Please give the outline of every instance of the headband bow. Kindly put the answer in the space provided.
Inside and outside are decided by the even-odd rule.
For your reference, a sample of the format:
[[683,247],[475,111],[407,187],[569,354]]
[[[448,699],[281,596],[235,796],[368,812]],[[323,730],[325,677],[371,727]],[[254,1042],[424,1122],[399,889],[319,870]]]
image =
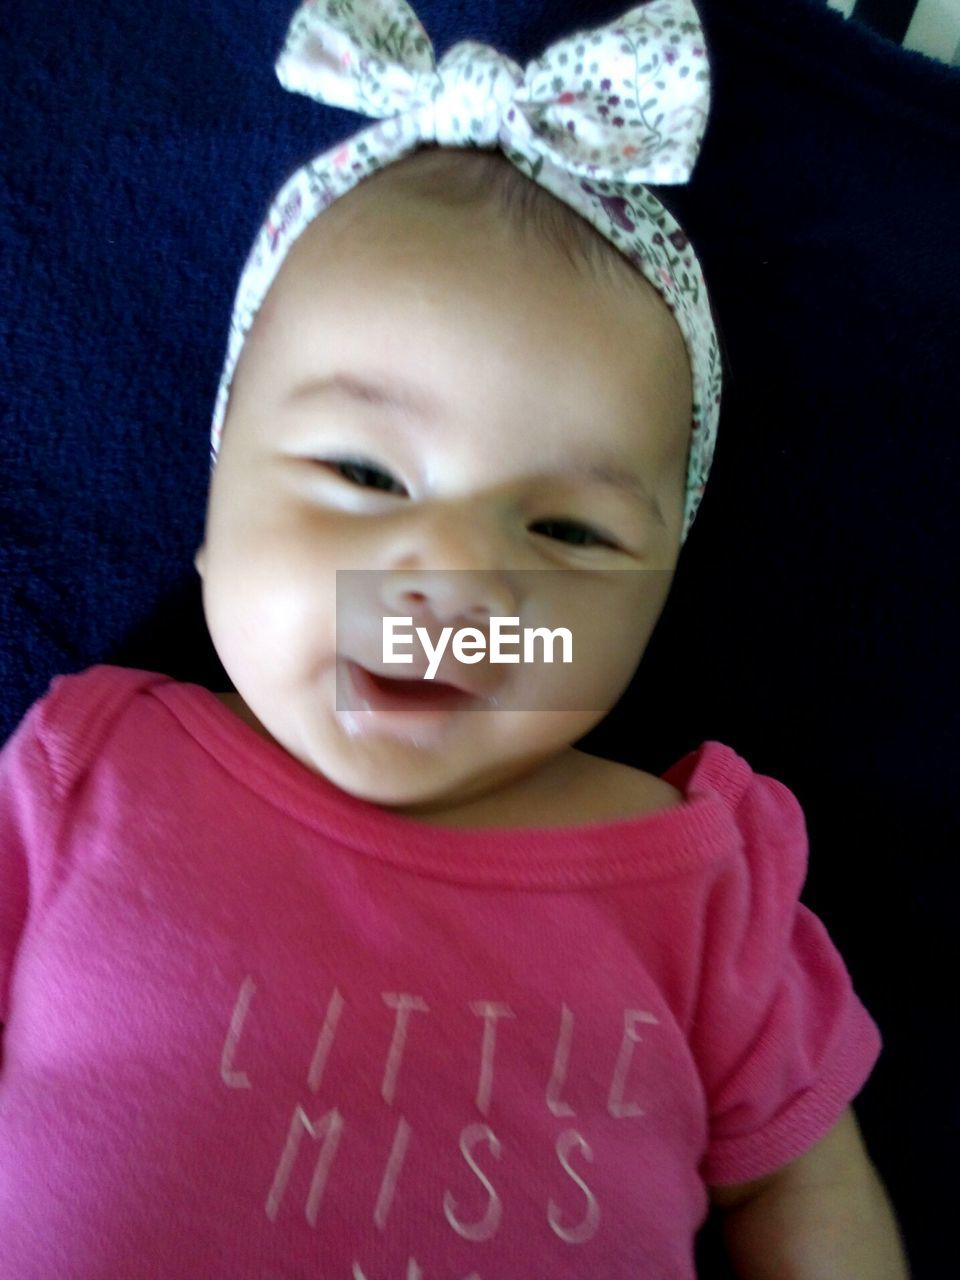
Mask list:
[[474,145],[520,151],[531,165],[541,156],[572,172],[626,184],[687,182],[700,148],[709,109],[709,77],[701,28],[692,0],[656,0],[633,9],[610,26],[560,39],[524,69],[494,48],[472,40],[457,42],[435,66],[433,47],[421,23],[404,0],[370,0],[358,7],[340,0],[312,0],[295,13],[276,70],[283,87],[323,102],[382,118],[408,113],[415,117],[421,140],[452,146]]
[[318,101],[364,113],[381,121],[313,160],[293,174],[275,198],[241,276],[213,422],[211,460],[215,463],[232,377],[247,332],[290,246],[315,217],[363,178],[432,140],[444,146],[499,148],[512,163],[594,225],[663,294],[682,332],[690,357],[694,400],[682,537],[689,531],[710,469],[719,414],[721,367],[718,344],[700,266],[684,232],[646,184],[686,183],[696,162],[710,106],[709,71],[702,29],[692,0],[647,0],[609,24],[560,39],[524,68],[491,47],[471,39],[457,42],[436,65],[432,43],[406,0],[306,0],[293,16],[276,68],[281,85]]

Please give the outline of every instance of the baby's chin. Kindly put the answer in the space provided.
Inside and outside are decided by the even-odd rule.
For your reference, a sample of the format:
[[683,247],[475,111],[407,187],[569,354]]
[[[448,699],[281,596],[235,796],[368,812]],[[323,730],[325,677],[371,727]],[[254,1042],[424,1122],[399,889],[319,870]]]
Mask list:
[[399,711],[337,706],[332,673],[326,672],[306,697],[304,692],[282,705],[259,705],[260,720],[250,707],[243,706],[244,717],[304,766],[352,797],[415,817],[441,811],[451,816],[460,806],[479,799],[496,808],[495,794],[507,788],[515,793],[525,779],[567,752],[597,719],[582,712],[507,709],[500,707],[464,707],[457,703],[442,710],[425,710],[418,698]]
[[461,713],[451,733],[440,728],[431,734],[423,727],[375,731],[383,726],[364,725],[365,732],[341,730],[340,737],[310,746],[309,736],[294,754],[309,768],[355,798],[390,809],[408,817],[428,819],[436,813],[451,816],[461,805],[492,796],[529,773],[542,760],[506,759],[503,739],[486,743],[477,719],[491,715],[504,716],[503,712]]

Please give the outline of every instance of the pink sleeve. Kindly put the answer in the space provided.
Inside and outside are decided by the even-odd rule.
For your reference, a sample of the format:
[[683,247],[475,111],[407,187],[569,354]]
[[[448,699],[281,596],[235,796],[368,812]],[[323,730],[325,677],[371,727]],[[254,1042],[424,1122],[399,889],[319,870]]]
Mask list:
[[27,914],[31,888],[31,855],[46,839],[54,802],[52,779],[40,737],[40,727],[48,702],[42,698],[32,706],[0,753],[0,1025],[8,1020],[11,981],[18,947]]
[[707,1094],[710,1117],[709,1145],[700,1171],[707,1184],[737,1183],[761,1177],[799,1157],[825,1135],[868,1078],[881,1048],[878,1030],[854,992],[847,969],[819,919],[798,901],[807,867],[807,835],[802,810],[789,789],[773,779],[752,774],[736,813],[744,844],[741,855],[716,884],[704,944],[702,997],[694,1034],[694,1046]]

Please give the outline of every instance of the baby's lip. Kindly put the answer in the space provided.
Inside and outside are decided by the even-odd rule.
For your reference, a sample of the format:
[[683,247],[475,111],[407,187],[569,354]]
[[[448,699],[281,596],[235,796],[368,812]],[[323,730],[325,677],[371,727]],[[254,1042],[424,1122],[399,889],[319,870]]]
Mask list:
[[343,689],[347,704],[340,706],[343,711],[388,713],[390,724],[394,727],[406,725],[438,727],[449,722],[450,717],[464,710],[481,705],[473,695],[448,683],[416,678],[398,678],[391,674],[380,674],[348,659],[341,661],[346,682]]
[[[489,700],[502,682],[501,674],[492,672],[488,664],[464,664],[444,657],[432,679],[426,679],[427,666],[414,664],[361,663],[348,658],[347,663],[366,673],[382,688],[389,691],[390,684],[415,683],[422,685],[425,699],[432,689],[439,700],[444,697],[444,690],[448,691],[447,697],[452,706],[458,699],[454,696],[458,694],[461,705],[467,705],[467,700]],[[401,691],[398,696],[416,697],[411,690],[408,694]]]

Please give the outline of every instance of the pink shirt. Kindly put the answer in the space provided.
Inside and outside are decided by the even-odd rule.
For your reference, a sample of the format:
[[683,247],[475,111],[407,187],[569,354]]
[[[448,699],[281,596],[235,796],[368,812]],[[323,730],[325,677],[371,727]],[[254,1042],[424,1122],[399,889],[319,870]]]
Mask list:
[[704,1184],[754,1179],[800,1155],[825,1133],[870,1074],[880,1039],[820,921],[798,902],[808,857],[803,817],[793,794],[717,742],[707,742],[665,774],[686,802],[662,813],[565,829],[440,830],[348,796],[241,722],[208,691],[155,674],[102,666],[55,680],[0,755],[0,1019],[5,1023],[0,1081],[0,1275],[6,1280],[123,1280],[194,1276],[209,1280],[560,1280],[571,1277],[691,1279],[694,1235],[708,1208]]

